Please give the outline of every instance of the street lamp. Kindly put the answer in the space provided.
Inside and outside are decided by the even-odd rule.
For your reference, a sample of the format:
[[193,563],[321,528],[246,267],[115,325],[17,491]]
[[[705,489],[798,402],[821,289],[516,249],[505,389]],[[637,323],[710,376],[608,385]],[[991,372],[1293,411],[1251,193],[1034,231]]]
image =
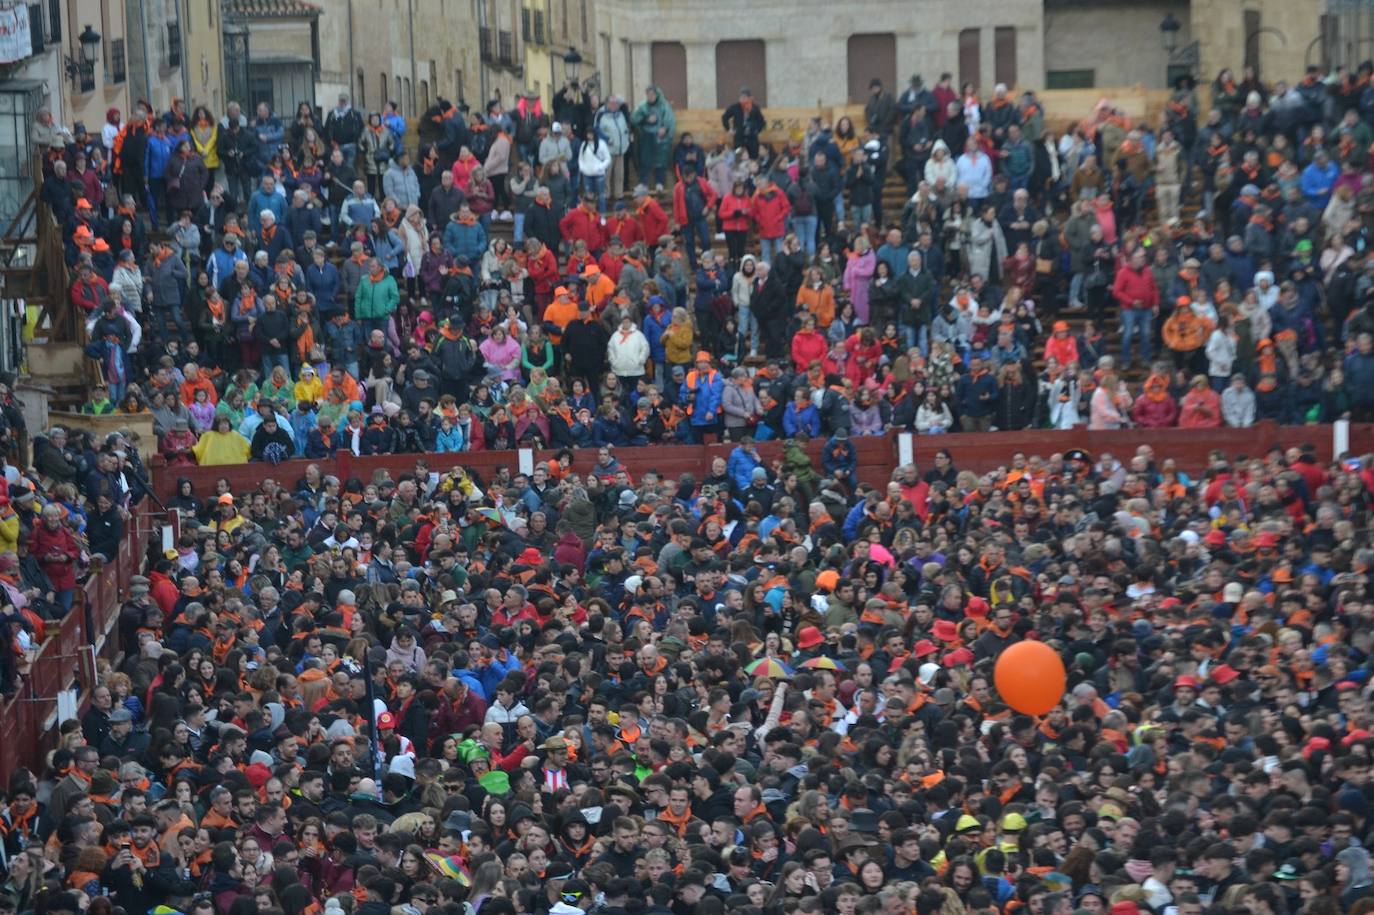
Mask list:
[[1166,52],[1172,55],[1177,47],[1178,34],[1182,27],[1181,23],[1170,11],[1159,25],[1163,47]]
[[67,54],[65,58],[65,67],[68,75],[78,87],[78,91],[89,91],[94,88],[93,74],[101,41],[101,35],[93,30],[88,23],[78,37],[80,48],[80,58],[76,59]]
[[577,81],[579,72],[583,59],[579,52],[573,47],[569,47],[568,51],[562,56],[565,67],[565,78],[569,81]]

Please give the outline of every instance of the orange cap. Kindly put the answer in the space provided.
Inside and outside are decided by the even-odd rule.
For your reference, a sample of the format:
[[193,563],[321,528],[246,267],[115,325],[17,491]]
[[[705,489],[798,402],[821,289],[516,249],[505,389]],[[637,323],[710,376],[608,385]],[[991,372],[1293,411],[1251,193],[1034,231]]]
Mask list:
[[93,251],[103,253],[111,250],[108,244],[103,238],[95,239],[93,246]]
[[84,197],[78,199],[76,203],[76,209],[94,209],[93,205]]
[[570,293],[567,287],[561,286],[556,288],[554,293],[556,298],[568,297]]
[[1176,306],[1185,307],[1191,306],[1192,302],[1191,298],[1185,295],[1183,296],[1179,296],[1176,302]]
[[711,356],[707,351],[703,350],[697,352],[694,361],[699,362],[705,361],[709,363],[713,360]]
[[581,275],[581,276],[585,278],[597,275],[601,272],[599,266],[593,262],[589,262],[585,267]]

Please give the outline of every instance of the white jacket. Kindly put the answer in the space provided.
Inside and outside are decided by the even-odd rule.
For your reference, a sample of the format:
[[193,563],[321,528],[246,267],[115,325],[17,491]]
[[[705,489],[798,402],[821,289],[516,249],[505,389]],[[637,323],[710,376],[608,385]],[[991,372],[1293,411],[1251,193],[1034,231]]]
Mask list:
[[650,354],[650,347],[644,334],[638,329],[632,329],[627,335],[618,328],[612,334],[608,346],[608,361],[611,371],[617,375],[629,377],[644,375],[645,366]]
[[605,175],[610,166],[612,158],[609,148],[605,142],[599,142],[594,145],[589,142],[584,142],[579,149],[578,164],[579,174],[590,177],[599,177]]

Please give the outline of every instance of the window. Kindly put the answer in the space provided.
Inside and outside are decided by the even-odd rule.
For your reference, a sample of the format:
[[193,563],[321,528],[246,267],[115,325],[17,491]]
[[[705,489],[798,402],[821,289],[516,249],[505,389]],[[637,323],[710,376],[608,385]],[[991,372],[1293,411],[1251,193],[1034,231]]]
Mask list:
[[49,0],[47,21],[49,42],[55,44],[61,41],[62,35],[61,18],[62,0]]
[[403,81],[404,84],[401,99],[401,104],[407,116],[412,116],[415,114],[411,100],[412,94],[412,84],[410,78],[406,77]]
[[530,9],[526,7],[522,7],[521,12],[521,30],[522,40],[528,43],[532,41],[532,13]]
[[976,89],[981,77],[981,51],[980,44],[981,38],[980,29],[975,28],[961,30],[958,39],[958,67],[960,86],[966,83],[973,83]]
[[212,29],[214,25],[214,20],[216,0],[207,0],[207,21]]
[[360,68],[357,73],[354,103],[359,110],[361,111],[366,109],[366,88],[364,71]]
[[111,41],[109,45],[108,59],[107,64],[109,81],[113,84],[123,84],[126,79],[126,60],[125,41],[122,37]]
[[995,82],[1011,87],[1015,86],[1017,81],[1017,48],[1015,27],[997,27],[994,32],[994,56]]
[[385,106],[387,99],[387,95],[390,90],[390,85],[386,72],[381,72],[378,84],[378,98],[376,104],[378,112]]
[[36,55],[43,53],[45,46],[45,31],[43,19],[43,8],[41,3],[27,4],[31,43],[31,54]]
[[589,17],[587,0],[580,0],[581,37],[584,44],[589,41]]
[[1247,9],[1243,11],[1244,49],[1244,66],[1252,67],[1258,72],[1260,68],[1261,14],[1259,10]]
[[762,39],[720,41],[716,47],[716,108],[727,108],[737,101],[741,88],[749,88],[756,103],[760,106],[767,107],[766,46]]
[[[671,105],[677,108],[685,108],[687,97],[687,65],[685,47],[681,42],[653,42],[650,47],[651,81],[658,86]],[[627,66],[629,59],[629,49],[627,44],[626,51]]]
[[561,5],[561,28],[563,37],[566,38],[569,36],[569,19],[568,0],[562,0]]
[[422,110],[427,111],[430,106],[430,84],[428,79],[420,81],[419,90],[420,88],[420,102]]
[[167,67],[176,68],[181,66],[182,57],[181,44],[181,29],[179,23],[168,23],[167,28]]
[[398,109],[401,110],[404,104],[404,98],[409,94],[404,89],[404,79],[400,76],[395,76],[395,90],[393,98]]
[[1046,88],[1055,90],[1062,89],[1080,89],[1093,88],[1095,84],[1095,70],[1089,69],[1076,69],[1072,70],[1051,70],[1046,73]]

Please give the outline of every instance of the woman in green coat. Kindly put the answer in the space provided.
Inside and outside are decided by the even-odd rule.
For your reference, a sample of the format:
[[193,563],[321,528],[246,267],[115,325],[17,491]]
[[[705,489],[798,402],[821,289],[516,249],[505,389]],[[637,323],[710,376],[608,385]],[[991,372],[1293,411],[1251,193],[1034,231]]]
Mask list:
[[675,117],[671,107],[657,86],[652,84],[646,90],[646,97],[634,112],[631,119],[638,151],[637,158],[640,181],[647,185],[652,174],[657,192],[662,192],[668,163],[671,156],[675,125]]

